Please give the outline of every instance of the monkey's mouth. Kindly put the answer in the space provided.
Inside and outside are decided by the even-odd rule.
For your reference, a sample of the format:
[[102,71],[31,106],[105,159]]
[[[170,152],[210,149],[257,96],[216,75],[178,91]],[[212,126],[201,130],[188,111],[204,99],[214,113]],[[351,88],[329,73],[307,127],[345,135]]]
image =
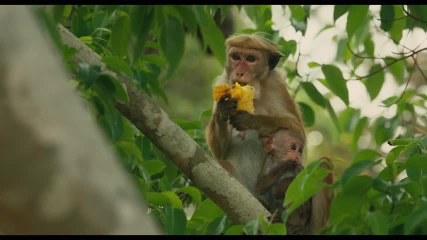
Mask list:
[[236,83],[239,83],[239,85],[244,86],[248,85],[248,83],[247,82],[233,81],[232,83],[233,87]]

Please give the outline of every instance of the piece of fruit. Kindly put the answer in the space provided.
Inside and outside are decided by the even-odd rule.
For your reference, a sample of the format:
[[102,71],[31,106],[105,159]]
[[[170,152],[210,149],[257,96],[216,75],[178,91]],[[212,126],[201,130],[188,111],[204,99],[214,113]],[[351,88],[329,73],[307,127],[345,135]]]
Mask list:
[[224,94],[229,93],[231,94],[231,98],[236,99],[237,101],[237,110],[243,110],[253,114],[254,110],[253,101],[255,91],[254,87],[248,85],[244,86],[241,86],[237,81],[233,87],[227,84],[220,84],[215,86],[213,95],[215,101],[219,101],[219,100]]
[[231,86],[227,84],[218,84],[220,85],[216,85],[214,88],[213,96],[215,101],[219,101],[219,100],[224,94],[228,93],[231,88]]

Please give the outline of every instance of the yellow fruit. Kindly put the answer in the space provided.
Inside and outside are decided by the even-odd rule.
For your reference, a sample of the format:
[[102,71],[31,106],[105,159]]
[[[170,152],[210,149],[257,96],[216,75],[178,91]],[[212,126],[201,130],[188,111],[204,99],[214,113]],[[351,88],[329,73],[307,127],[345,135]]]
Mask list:
[[244,110],[250,112],[248,113],[253,113],[254,111],[253,101],[255,90],[252,86],[247,85],[242,87],[241,88],[241,98],[238,100],[237,105],[237,109],[240,110]]
[[213,95],[215,101],[219,101],[219,100],[224,94],[229,93],[231,94],[231,98],[236,99],[237,101],[237,110],[243,110],[252,113],[254,112],[253,100],[255,92],[255,90],[252,86],[246,85],[247,86],[242,86],[238,83],[236,83],[232,88],[227,84],[220,84],[215,86]]
[[236,82],[234,86],[231,90],[231,98],[239,100],[240,98],[241,100],[242,94],[242,86],[238,83]]
[[219,100],[224,94],[228,93],[231,88],[230,85],[226,84],[218,84],[220,85],[216,85],[214,88],[213,96],[215,101],[219,101]]

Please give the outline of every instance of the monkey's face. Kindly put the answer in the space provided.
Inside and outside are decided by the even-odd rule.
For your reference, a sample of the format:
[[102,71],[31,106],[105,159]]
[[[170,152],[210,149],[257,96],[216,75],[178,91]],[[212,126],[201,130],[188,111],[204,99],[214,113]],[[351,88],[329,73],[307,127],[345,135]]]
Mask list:
[[231,82],[233,85],[236,81],[241,85],[250,85],[254,86],[256,81],[260,81],[266,77],[269,71],[268,63],[266,53],[263,51],[255,49],[251,49],[236,47],[232,46],[227,52],[228,57],[227,72],[230,77]]
[[273,139],[272,144],[272,149],[276,150],[275,156],[282,161],[292,161],[298,164],[302,165],[303,151],[304,145],[300,138],[293,134],[288,130],[281,130],[276,133]]

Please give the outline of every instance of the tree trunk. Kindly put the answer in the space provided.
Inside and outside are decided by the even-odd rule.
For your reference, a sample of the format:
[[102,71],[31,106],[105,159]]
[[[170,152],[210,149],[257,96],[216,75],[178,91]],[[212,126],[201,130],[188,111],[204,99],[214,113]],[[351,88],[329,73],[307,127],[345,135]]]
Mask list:
[[79,97],[74,93],[66,73],[60,64],[61,58],[52,51],[30,11],[26,6],[1,6],[0,11],[0,105],[1,116],[0,121],[0,233],[9,234],[160,234],[158,228],[149,215],[145,213],[146,207],[133,184],[119,163],[95,122],[89,118]]

